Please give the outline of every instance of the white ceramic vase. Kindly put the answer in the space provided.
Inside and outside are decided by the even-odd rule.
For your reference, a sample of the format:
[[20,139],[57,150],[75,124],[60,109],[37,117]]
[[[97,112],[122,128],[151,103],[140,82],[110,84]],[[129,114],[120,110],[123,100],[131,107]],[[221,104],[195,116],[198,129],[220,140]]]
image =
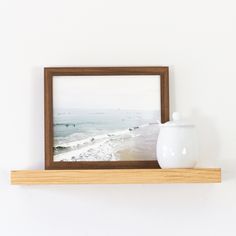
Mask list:
[[161,168],[191,168],[195,167],[198,159],[197,148],[197,142],[195,130],[195,126],[193,124],[189,124],[181,121],[179,114],[175,112],[172,116],[173,120],[166,123],[160,125],[160,131],[157,142],[157,159],[159,164]]

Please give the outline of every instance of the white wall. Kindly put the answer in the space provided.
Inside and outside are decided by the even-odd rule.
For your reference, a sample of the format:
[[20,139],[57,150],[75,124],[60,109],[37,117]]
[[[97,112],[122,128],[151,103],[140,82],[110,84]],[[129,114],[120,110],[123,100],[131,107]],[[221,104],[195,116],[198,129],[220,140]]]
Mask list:
[[[194,235],[236,235],[235,221],[236,213],[236,151],[235,146],[236,97],[235,93],[236,81],[235,71],[236,39],[236,26],[235,1],[225,0],[191,0],[142,0],[138,1],[124,0],[117,1],[107,0],[100,1],[64,0],[58,1],[0,0],[0,104],[1,108],[0,125],[0,143],[1,147],[0,168],[0,235],[8,236],[75,235],[120,235]],[[73,186],[9,186],[9,173],[11,169],[39,169],[44,167],[43,132],[43,66],[129,66],[168,65],[170,69],[171,89],[171,109],[180,111],[193,117],[199,128],[202,164],[206,166],[221,166],[223,171],[223,184],[171,185],[103,185]]]

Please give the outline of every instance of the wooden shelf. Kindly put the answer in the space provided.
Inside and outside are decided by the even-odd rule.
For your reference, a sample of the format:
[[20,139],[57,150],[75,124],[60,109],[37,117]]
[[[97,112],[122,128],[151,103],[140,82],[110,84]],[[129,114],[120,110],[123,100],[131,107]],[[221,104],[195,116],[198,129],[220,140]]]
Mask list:
[[17,170],[11,171],[11,184],[17,185],[60,184],[146,184],[169,183],[221,183],[221,169],[217,168],[201,168],[199,169],[126,169],[92,170]]

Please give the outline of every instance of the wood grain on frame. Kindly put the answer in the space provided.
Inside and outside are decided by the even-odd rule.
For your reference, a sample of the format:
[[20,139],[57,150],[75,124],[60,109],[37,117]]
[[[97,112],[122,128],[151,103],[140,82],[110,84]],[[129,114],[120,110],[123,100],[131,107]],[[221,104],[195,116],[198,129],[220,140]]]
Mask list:
[[163,123],[169,120],[169,80],[168,67],[50,67],[44,69],[44,74],[45,96],[44,100],[45,112],[45,169],[131,169],[154,168],[160,168],[156,160],[150,161],[112,161],[72,162],[54,162],[53,159],[53,76],[87,76],[118,75],[160,75],[161,103],[161,122]]

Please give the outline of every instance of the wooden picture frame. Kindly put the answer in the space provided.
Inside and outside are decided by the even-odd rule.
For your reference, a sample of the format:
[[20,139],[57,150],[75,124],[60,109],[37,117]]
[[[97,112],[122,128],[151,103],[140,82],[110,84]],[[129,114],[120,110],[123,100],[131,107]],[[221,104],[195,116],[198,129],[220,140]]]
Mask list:
[[131,161],[90,161],[68,162],[54,162],[53,159],[53,76],[100,76],[145,75],[160,75],[160,91],[161,95],[160,99],[161,103],[161,122],[163,123],[169,121],[169,84],[168,67],[49,67],[44,69],[44,95],[45,117],[45,169],[129,169],[156,168],[160,168],[157,161],[153,160]]

